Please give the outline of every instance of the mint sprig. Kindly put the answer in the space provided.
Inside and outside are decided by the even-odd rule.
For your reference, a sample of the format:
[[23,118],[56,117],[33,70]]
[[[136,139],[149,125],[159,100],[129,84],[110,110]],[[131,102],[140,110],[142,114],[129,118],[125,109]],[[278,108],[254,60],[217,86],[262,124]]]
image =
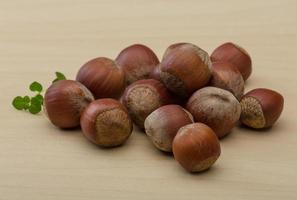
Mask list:
[[[32,97],[26,96],[18,96],[13,99],[12,104],[15,109],[20,110],[24,110],[29,112],[32,114],[38,114],[42,109],[44,98],[42,94],[43,90],[43,86],[39,83],[40,82],[34,81],[29,86],[30,91],[34,92],[36,94]],[[60,72],[56,72],[56,78],[51,82],[54,83],[61,80],[66,80],[66,79],[65,75]]]
[[24,97],[18,96],[13,99],[12,105],[18,110],[23,110],[28,111],[33,114],[35,114],[39,113],[42,109],[43,101],[43,97],[41,94],[43,88],[41,84],[37,82],[34,82],[30,84],[29,89],[34,92],[36,92],[38,93],[34,96],[33,97],[25,96]]
[[15,97],[12,103],[13,106],[18,110],[22,110],[27,108],[28,106],[27,99],[26,101],[25,97],[18,96],[16,97]]
[[54,83],[61,80],[66,80],[66,79],[65,75],[60,72],[55,72],[56,76],[56,79],[55,79],[51,82]]
[[36,92],[41,93],[43,89],[43,86],[39,83],[35,81],[36,82],[31,83],[29,87],[29,88],[32,92]]

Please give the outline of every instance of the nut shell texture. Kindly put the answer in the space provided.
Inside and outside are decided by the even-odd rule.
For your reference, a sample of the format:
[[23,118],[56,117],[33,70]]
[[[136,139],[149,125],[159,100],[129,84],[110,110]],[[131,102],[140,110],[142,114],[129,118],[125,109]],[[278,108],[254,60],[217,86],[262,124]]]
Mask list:
[[215,49],[211,55],[211,61],[214,62],[220,61],[229,62],[236,66],[241,73],[243,77],[244,81],[248,79],[252,72],[252,63],[250,55],[241,47],[240,46],[230,42],[223,44]]
[[119,102],[113,99],[107,99],[103,99],[97,100],[91,103],[85,110],[81,118],[81,125],[83,132],[87,139],[96,144],[103,147],[113,147],[118,146],[124,143],[128,139],[131,134],[133,129],[133,125],[130,119],[127,111],[123,105]]
[[275,91],[268,89],[263,88],[259,88],[251,91],[244,95],[240,103],[241,103],[242,112],[241,114],[240,121],[244,124],[250,127],[257,129],[266,128],[271,126],[277,121],[281,114],[283,109],[284,103],[284,99],[282,95]]
[[200,123],[193,123],[195,124],[190,124],[183,127],[179,130],[173,142],[173,151],[174,157],[187,171],[192,172],[200,172],[206,170],[214,164],[219,157],[221,152],[220,144],[216,135],[213,130],[204,124]]
[[52,84],[47,90],[45,94],[44,103],[45,110],[48,117],[53,124],[58,127],[63,128],[73,128],[79,126],[80,118],[81,114],[87,105],[94,100],[93,96],[87,88],[79,82],[70,80],[62,80]]
[[154,111],[146,118],[145,123],[145,131],[155,146],[160,150],[168,152],[172,152],[172,142],[178,130],[182,127],[186,125],[194,122],[191,114],[180,106],[178,105],[166,105],[159,108]]
[[159,61],[157,57],[153,51],[149,48],[146,46],[139,44],[134,44],[122,50],[116,59],[116,61],[120,68],[124,71],[126,79],[126,82],[128,85],[138,80],[144,79],[148,79],[155,68],[159,63]]
[[141,80],[135,82],[127,87],[122,98],[123,103],[127,109],[134,123],[141,128],[144,128],[144,122],[147,116],[152,112],[158,108],[164,105],[170,104],[172,101],[172,96],[164,85],[160,82],[156,80],[152,79],[147,79]]
[[168,47],[164,55],[160,65],[160,76],[162,81],[166,86],[170,90],[174,93],[182,97],[187,97],[195,91],[200,88],[201,88],[207,84],[211,76],[210,68],[211,64],[210,59],[208,55],[205,51],[198,47],[192,44],[188,43],[177,43],[179,44],[174,44]]
[[162,81],[160,75],[161,71],[160,73],[160,65],[161,64],[157,65],[153,71],[151,73],[150,78],[153,79],[160,81]]
[[190,98],[187,103],[187,110],[193,115],[195,122],[200,122],[205,124],[212,128],[219,138],[221,138],[228,134],[231,130],[237,123],[239,121],[241,110],[240,104],[236,98],[229,91],[218,88],[212,87],[205,87],[195,92]]
[[210,83],[210,85],[216,87],[230,91],[239,101],[242,97],[244,92],[244,81],[242,76],[238,69],[232,64],[231,63],[223,62],[215,62],[214,64],[213,62],[211,69],[212,73],[212,77]]
[[108,58],[102,57],[91,60],[82,66],[77,75],[76,80],[80,82],[88,88],[92,92],[96,99],[101,98],[118,98],[122,93],[124,89],[125,85],[125,77],[123,72],[118,67],[114,61]]

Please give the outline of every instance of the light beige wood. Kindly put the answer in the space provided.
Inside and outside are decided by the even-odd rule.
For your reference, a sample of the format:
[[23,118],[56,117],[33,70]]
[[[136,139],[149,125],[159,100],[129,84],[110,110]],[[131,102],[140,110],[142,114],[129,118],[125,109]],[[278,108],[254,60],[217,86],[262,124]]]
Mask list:
[[[297,101],[297,1],[293,0],[274,1],[270,0],[256,1],[195,1],[124,0],[126,1],[102,0],[34,0],[1,0],[0,5],[0,79],[1,83],[0,108],[1,129],[0,134],[0,200],[41,200],[139,199],[277,199],[297,199],[297,131],[296,127]],[[192,42],[210,52],[217,46],[226,41],[233,41],[245,47],[251,54],[253,61],[253,74],[246,86],[246,90],[258,87],[268,87],[281,92],[285,98],[285,108],[280,120],[272,129],[264,132],[254,131],[239,127],[234,129],[231,135],[222,141],[222,156],[212,169],[204,173],[193,175],[184,171],[171,156],[165,155],[155,149],[144,134],[136,130],[126,145],[119,148],[105,150],[98,148],[86,141],[79,130],[71,131],[63,131],[53,127],[43,115],[34,116],[27,113],[14,110],[10,104],[13,96],[29,94],[27,87],[31,81],[37,80],[48,86],[56,71],[62,71],[70,78],[74,78],[79,67],[89,59],[99,56],[115,57],[120,50],[133,43],[143,43],[153,48],[160,58],[168,44],[181,41]]]

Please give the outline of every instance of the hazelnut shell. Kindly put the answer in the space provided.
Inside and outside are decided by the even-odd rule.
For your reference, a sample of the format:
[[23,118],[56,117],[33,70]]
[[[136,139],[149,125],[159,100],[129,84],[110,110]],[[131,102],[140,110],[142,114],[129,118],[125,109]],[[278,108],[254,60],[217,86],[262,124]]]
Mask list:
[[126,82],[128,85],[138,80],[151,78],[150,77],[151,74],[159,63],[159,60],[154,52],[148,47],[144,45],[140,44],[135,44],[128,47],[121,51],[119,55],[117,56],[116,61],[120,68],[124,71],[126,78]]
[[124,106],[118,101],[113,99],[106,98],[94,101],[86,108],[81,118],[81,124],[82,130],[87,139],[97,145],[104,147],[113,147],[118,146],[124,143],[128,139],[131,134],[133,129],[133,125],[130,119],[128,112]]
[[230,133],[232,129],[237,123],[239,121],[241,110],[240,104],[236,98],[229,91],[214,87],[205,87],[195,92],[189,99],[186,106],[187,110],[193,115],[195,122],[200,122],[205,124],[211,128],[216,133],[219,138],[223,137]]
[[231,63],[238,68],[242,75],[244,80],[248,79],[252,72],[252,63],[250,55],[243,48],[236,44],[229,42],[227,42],[216,48],[211,55],[210,58],[212,62],[222,61]]
[[160,64],[160,76],[162,81],[169,90],[178,95],[186,98],[199,88],[201,88],[207,84],[211,76],[210,68],[211,64],[210,59],[208,55],[205,51],[198,47],[192,44],[188,43],[179,43],[169,46],[167,49]]
[[200,123],[193,123],[180,128],[178,132],[173,141],[173,151],[174,157],[187,171],[192,172],[200,172],[206,170],[212,166],[216,161],[219,157],[221,152],[220,144],[216,135],[211,128],[204,124]]
[[243,96],[241,101],[241,105],[242,109],[241,117],[240,119],[242,123],[253,128],[266,128],[271,126],[277,121],[281,114],[283,109],[284,103],[284,99],[281,94],[275,91],[269,89],[261,88],[252,90]]
[[88,88],[92,92],[96,99],[101,98],[119,98],[122,93],[125,87],[125,77],[123,72],[118,67],[114,61],[108,58],[103,57],[99,57],[89,61],[81,67],[77,75],[76,80],[80,82]]
[[239,100],[241,99],[244,93],[244,81],[242,76],[238,69],[232,64],[231,63],[223,62],[215,62],[214,64],[213,62],[211,69],[212,73],[212,77],[210,82],[210,86],[212,86],[227,90],[229,91]]
[[134,123],[140,128],[144,128],[144,122],[147,116],[152,112],[161,106],[169,104],[173,102],[173,97],[164,85],[159,81],[152,79],[146,79],[144,80],[140,80],[135,82],[127,87],[122,97],[122,101],[124,105],[127,109]]
[[173,105],[166,105],[159,108],[154,111],[146,118],[145,123],[145,131],[155,146],[160,150],[168,152],[172,152],[172,142],[179,129],[183,126],[194,122],[191,114],[180,106],[172,104]]
[[45,94],[44,99],[44,109],[48,117],[53,124],[58,127],[63,128],[73,128],[79,126],[80,118],[81,114],[88,104],[92,102],[94,98],[90,91],[86,87],[80,83],[76,81],[70,80],[62,80],[54,83],[48,88]]

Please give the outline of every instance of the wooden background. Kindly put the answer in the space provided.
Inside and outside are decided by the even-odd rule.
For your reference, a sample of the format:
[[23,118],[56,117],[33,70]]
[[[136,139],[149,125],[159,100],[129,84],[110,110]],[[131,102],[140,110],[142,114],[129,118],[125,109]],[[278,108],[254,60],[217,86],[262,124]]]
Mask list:
[[[1,0],[0,5],[0,78],[1,84],[0,105],[0,200],[47,200],[144,199],[270,199],[297,199],[297,105],[297,4],[296,0],[230,1],[191,1],[127,0],[123,1],[107,0]],[[27,113],[14,110],[11,106],[13,96],[30,94],[27,86],[33,81],[37,80],[48,86],[56,71],[62,71],[70,78],[74,78],[77,71],[82,64],[92,58],[99,56],[115,57],[122,48],[134,43],[143,43],[151,47],[161,57],[166,47],[173,43],[182,41],[194,43],[210,52],[217,46],[226,41],[233,41],[245,47],[252,56],[254,71],[246,86],[246,91],[258,87],[268,87],[281,92],[285,98],[285,108],[281,118],[271,130],[264,132],[253,131],[239,127],[235,128],[230,136],[222,140],[222,155],[213,168],[207,172],[195,175],[186,173],[170,156],[161,153],[153,147],[144,134],[136,131],[125,145],[119,148],[104,150],[96,147],[85,140],[80,131],[62,131],[52,126],[43,115],[34,116]]]

